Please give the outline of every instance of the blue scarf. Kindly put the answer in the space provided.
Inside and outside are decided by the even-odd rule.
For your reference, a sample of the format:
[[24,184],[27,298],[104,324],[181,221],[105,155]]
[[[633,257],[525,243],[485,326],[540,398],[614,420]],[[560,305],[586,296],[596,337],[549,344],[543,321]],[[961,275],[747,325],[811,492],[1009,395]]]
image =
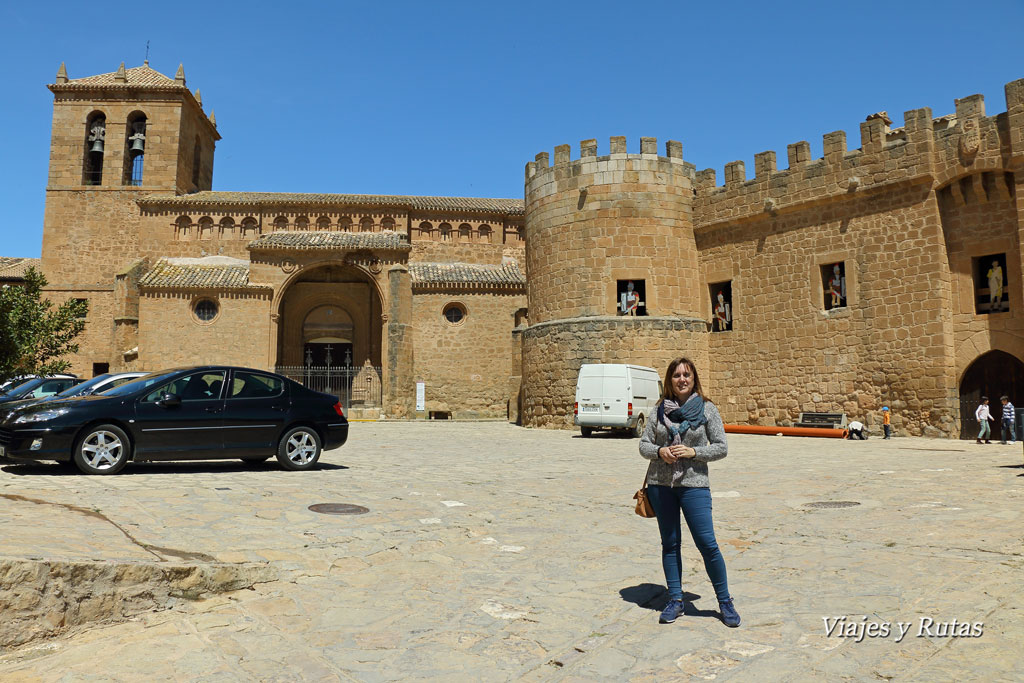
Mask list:
[[693,393],[682,406],[671,399],[666,398],[659,407],[659,413],[662,421],[668,430],[672,438],[671,446],[682,442],[682,436],[689,429],[699,427],[707,422],[704,412],[704,400],[699,394]]

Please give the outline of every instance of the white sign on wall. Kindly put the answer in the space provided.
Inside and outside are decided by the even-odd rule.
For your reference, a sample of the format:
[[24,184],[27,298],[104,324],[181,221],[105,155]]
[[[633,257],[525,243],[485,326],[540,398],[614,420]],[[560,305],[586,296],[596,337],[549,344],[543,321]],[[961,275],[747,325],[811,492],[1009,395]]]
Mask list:
[[425,382],[416,382],[416,411],[425,411]]

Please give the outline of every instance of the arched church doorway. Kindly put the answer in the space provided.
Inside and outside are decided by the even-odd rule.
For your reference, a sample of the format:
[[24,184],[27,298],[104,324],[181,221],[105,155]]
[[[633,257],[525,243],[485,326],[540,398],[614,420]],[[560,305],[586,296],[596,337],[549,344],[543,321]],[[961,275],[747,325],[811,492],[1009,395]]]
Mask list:
[[304,364],[310,366],[352,366],[353,335],[354,327],[351,317],[345,309],[331,304],[324,304],[313,309],[307,314],[303,323],[303,350]]
[[980,356],[968,367],[961,380],[960,388],[961,439],[974,439],[980,426],[975,419],[975,411],[983,395],[989,397],[992,414],[996,421],[992,425],[994,434],[998,434],[1001,409],[1000,396],[1007,395],[1015,406],[1021,406],[1024,401],[1024,363],[1012,355],[995,349]]
[[381,404],[382,372],[381,366],[383,321],[381,297],[376,284],[369,275],[357,267],[343,264],[330,264],[308,269],[288,285],[281,298],[278,311],[277,368],[279,372],[315,390],[337,395],[347,411],[353,407],[357,409],[379,408]]

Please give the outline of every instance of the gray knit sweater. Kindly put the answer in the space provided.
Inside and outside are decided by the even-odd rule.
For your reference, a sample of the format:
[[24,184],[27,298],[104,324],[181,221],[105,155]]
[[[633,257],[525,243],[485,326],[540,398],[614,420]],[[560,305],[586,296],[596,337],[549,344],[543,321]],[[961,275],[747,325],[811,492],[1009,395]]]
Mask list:
[[639,451],[642,457],[652,461],[648,468],[647,484],[680,487],[706,487],[710,485],[707,463],[727,456],[727,444],[723,423],[716,406],[708,400],[704,405],[704,413],[707,421],[704,426],[689,430],[683,435],[682,444],[695,449],[694,457],[678,459],[673,465],[666,464],[658,455],[659,448],[670,445],[671,437],[665,425],[657,422],[657,413],[653,413],[647,423],[639,444]]

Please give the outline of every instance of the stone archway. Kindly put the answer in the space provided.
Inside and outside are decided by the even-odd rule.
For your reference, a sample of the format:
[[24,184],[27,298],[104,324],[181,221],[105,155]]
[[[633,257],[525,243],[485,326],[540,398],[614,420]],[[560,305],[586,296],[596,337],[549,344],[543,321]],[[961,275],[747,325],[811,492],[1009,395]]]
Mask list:
[[998,429],[1000,407],[999,396],[1008,395],[1015,406],[1021,406],[1024,401],[1024,363],[1011,354],[998,350],[994,350],[983,354],[973,361],[964,373],[960,383],[960,410],[961,420],[960,439],[972,439],[977,435],[979,426],[974,416],[982,394],[989,397],[993,415],[996,419],[994,431]]
[[[307,344],[344,344],[351,353],[351,365],[359,368],[367,363],[380,368],[382,347],[382,304],[377,287],[360,269],[342,264],[328,264],[308,269],[290,283],[280,298],[278,313],[277,366],[300,366],[306,363]],[[340,365],[344,357],[343,349],[340,354],[331,359]]]

